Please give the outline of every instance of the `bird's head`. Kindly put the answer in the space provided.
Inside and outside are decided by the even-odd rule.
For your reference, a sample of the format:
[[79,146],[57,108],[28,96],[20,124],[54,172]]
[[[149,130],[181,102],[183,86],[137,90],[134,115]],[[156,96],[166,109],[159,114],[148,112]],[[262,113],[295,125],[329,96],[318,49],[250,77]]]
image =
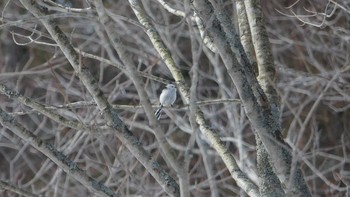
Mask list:
[[166,87],[168,89],[176,89],[176,86],[173,84],[167,84]]

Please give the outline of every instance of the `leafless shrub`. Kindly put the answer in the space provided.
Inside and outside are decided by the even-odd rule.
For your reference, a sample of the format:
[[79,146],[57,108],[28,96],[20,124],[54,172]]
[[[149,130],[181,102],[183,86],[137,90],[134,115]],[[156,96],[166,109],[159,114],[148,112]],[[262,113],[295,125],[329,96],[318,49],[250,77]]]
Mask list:
[[[120,196],[159,196],[170,195],[171,186],[165,181],[161,184],[162,177],[154,177],[159,168],[179,183],[181,195],[202,196],[258,195],[261,188],[261,170],[257,166],[256,136],[260,135],[259,130],[253,126],[251,117],[247,118],[245,101],[241,100],[239,89],[234,83],[209,25],[213,21],[199,20],[204,15],[186,1],[104,1],[102,7],[98,7],[99,1],[57,1],[41,0],[34,2],[50,14],[40,17],[34,16],[18,1],[1,1],[0,81],[7,86],[3,88],[0,107],[11,119],[13,125],[22,125],[28,131],[45,142],[53,145],[67,163],[74,161],[74,165],[59,164],[47,153],[27,139],[22,140],[15,130],[23,127],[2,127],[0,134],[0,187],[6,190],[0,192],[4,196],[13,196],[14,192],[22,195],[69,196],[79,196],[108,195],[108,190],[102,190],[104,186]],[[350,40],[349,14],[350,6],[346,0],[338,1],[329,0],[323,4],[310,1],[297,1],[287,4],[277,1],[262,1],[262,8],[271,45],[278,80],[265,82],[273,86],[280,101],[274,101],[268,94],[269,103],[279,103],[281,112],[278,116],[283,137],[291,148],[292,162],[291,171],[301,168],[310,191],[312,195],[345,196],[350,194],[349,122],[350,90],[349,80]],[[176,83],[180,94],[173,108],[165,109],[166,116],[158,122],[151,116],[158,104],[158,96],[165,83]],[[117,114],[121,121],[136,138],[135,144],[126,144],[108,123],[104,109],[96,100],[105,97],[114,109],[110,116]],[[68,38],[67,46],[73,46],[77,65],[75,67],[42,20],[54,21]],[[134,145],[140,147],[159,164],[158,169],[151,172],[130,148]],[[93,95],[79,69],[90,71],[103,95]],[[223,9],[236,18],[237,3],[233,2],[210,1],[216,11]],[[83,169],[86,180],[95,181],[95,185],[84,184],[85,179],[77,179],[73,171],[78,167]],[[151,37],[156,32],[171,56],[157,47],[156,38]],[[247,55],[252,66],[260,54],[252,53]],[[130,6],[133,2],[142,3],[140,16],[135,16],[138,7]],[[261,75],[262,68],[245,71]],[[140,19],[143,10],[150,25]],[[25,97],[9,95],[9,91],[19,93]],[[234,26],[243,29],[234,19]],[[222,30],[229,34],[222,24]],[[234,46],[227,40],[227,46]],[[263,144],[257,149],[265,149]],[[267,147],[267,154],[272,154]]]

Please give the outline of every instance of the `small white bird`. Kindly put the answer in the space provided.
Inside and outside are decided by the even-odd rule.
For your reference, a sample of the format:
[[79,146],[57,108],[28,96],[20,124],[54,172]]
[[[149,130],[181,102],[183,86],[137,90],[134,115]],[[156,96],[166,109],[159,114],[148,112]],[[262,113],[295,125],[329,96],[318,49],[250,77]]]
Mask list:
[[161,113],[163,106],[172,106],[176,99],[176,86],[172,84],[167,84],[165,89],[163,89],[159,99],[160,103],[160,107],[155,113],[155,117],[156,115],[157,120],[159,120],[161,116]]

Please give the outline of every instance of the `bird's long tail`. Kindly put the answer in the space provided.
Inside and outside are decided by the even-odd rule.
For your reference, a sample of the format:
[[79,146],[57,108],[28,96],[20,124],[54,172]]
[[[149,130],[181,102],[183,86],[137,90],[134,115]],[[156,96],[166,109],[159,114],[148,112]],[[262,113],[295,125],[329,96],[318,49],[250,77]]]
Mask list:
[[163,107],[163,105],[160,105],[160,108],[156,110],[155,115],[157,119],[158,120],[159,120],[161,116],[161,112]]

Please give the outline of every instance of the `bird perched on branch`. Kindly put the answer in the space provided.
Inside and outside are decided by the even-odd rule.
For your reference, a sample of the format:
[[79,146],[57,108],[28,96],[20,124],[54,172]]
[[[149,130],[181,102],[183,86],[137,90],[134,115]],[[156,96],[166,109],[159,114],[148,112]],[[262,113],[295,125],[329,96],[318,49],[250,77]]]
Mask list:
[[176,99],[176,86],[172,84],[167,84],[165,89],[163,89],[161,94],[160,95],[159,99],[160,103],[160,105],[159,109],[155,112],[155,117],[156,115],[157,120],[159,120],[161,116],[161,112],[164,105],[165,107],[169,106],[172,106]]

